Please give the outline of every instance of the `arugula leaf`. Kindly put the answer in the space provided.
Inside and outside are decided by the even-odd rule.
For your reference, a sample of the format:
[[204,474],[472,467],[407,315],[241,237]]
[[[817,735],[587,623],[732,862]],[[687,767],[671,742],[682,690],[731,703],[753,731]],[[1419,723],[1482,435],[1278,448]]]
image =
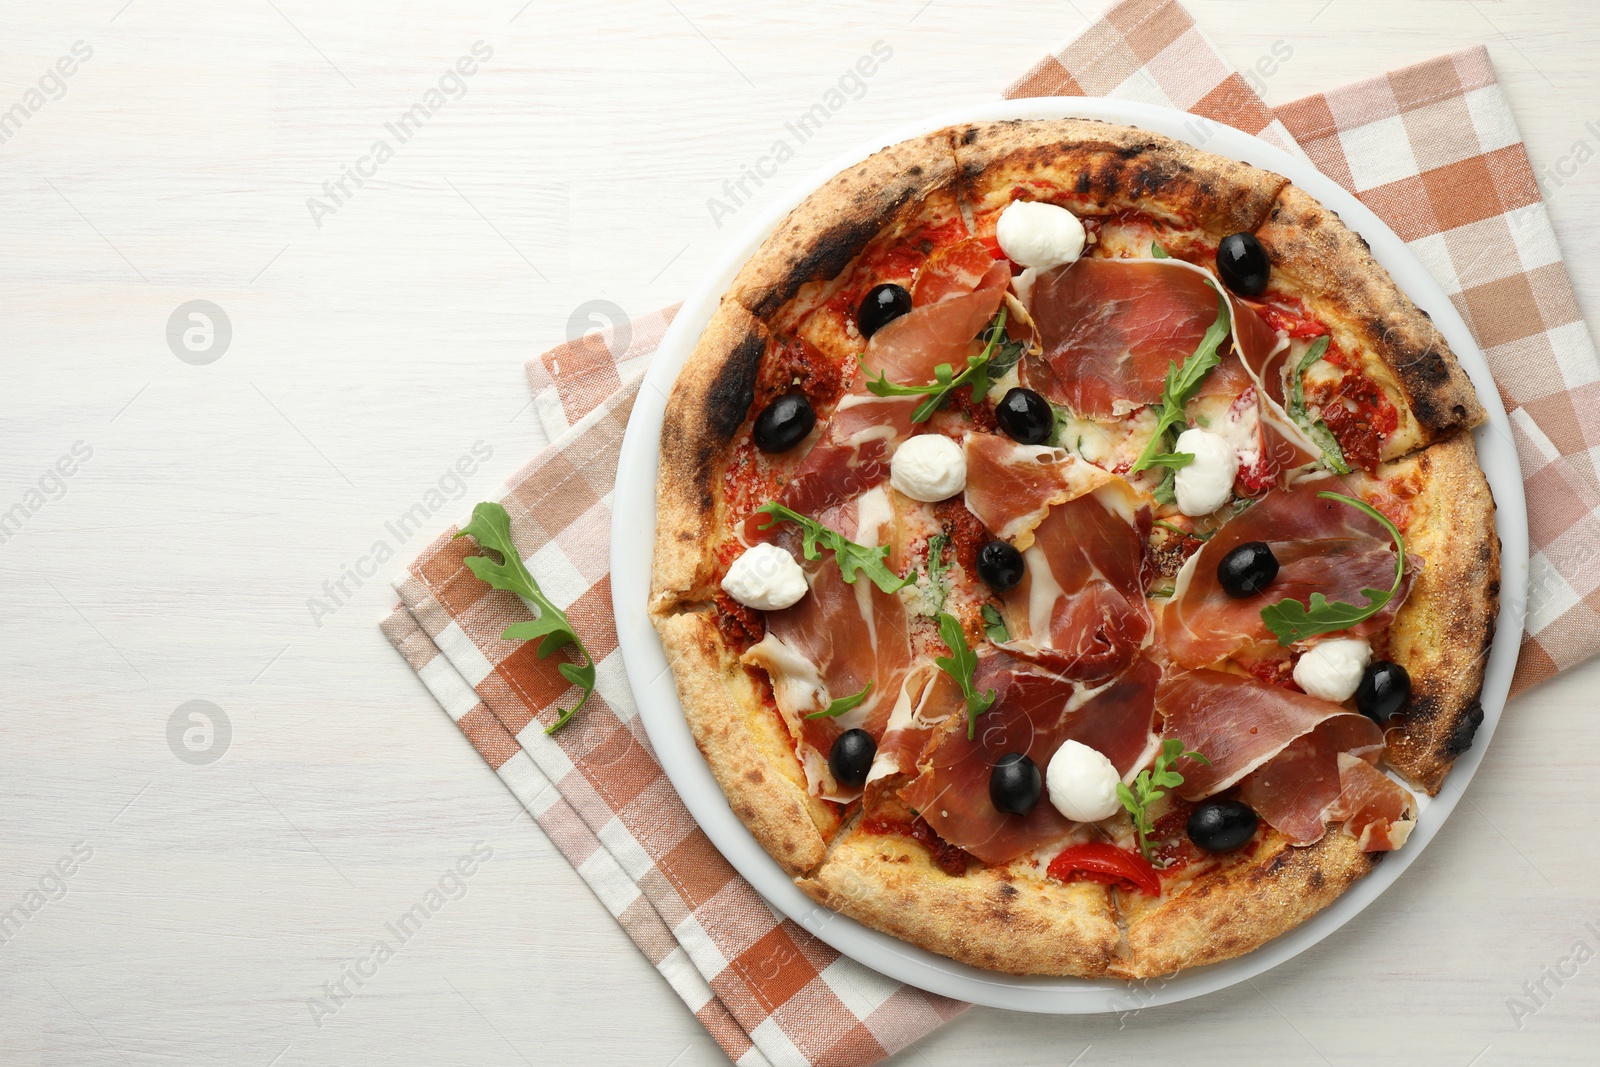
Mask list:
[[997,696],[993,689],[981,695],[976,692],[974,681],[977,658],[967,642],[963,627],[957,618],[941,611],[938,616],[940,637],[950,650],[952,656],[935,658],[934,663],[957,682],[965,699],[969,740],[975,737],[975,724],[978,716],[989,710]]
[[557,669],[561,675],[583,691],[579,701],[569,710],[558,710],[558,718],[543,731],[548,735],[564,727],[589,698],[596,686],[595,662],[564,612],[545,596],[523,562],[512,539],[508,514],[499,503],[483,502],[474,507],[472,520],[454,536],[472,536],[482,548],[498,553],[503,559],[498,564],[488,555],[467,556],[464,561],[473,574],[495,589],[509,591],[533,603],[540,613],[537,618],[511,624],[501,634],[503,640],[540,640],[535,653],[542,660],[569,646],[583,657],[584,663],[562,662]]
[[1324,464],[1336,474],[1348,474],[1352,469],[1343,456],[1342,448],[1324,420],[1310,418],[1304,399],[1304,374],[1323,357],[1329,345],[1329,337],[1325,335],[1318,338],[1310,345],[1293,373],[1286,409],[1287,413],[1321,452]]
[[1180,739],[1169,738],[1164,740],[1153,767],[1140,772],[1136,777],[1132,787],[1124,783],[1117,783],[1117,796],[1132,818],[1141,852],[1147,860],[1153,860],[1153,848],[1148,839],[1153,830],[1153,820],[1149,810],[1155,801],[1166,795],[1165,790],[1183,785],[1184,775],[1170,769],[1173,764],[1184,757],[1209,766],[1210,760],[1197,751],[1187,749]]
[[809,719],[838,717],[860,705],[870,693],[873,687],[873,681],[869,680],[864,688],[857,693],[831,701],[826,709],[806,715],[805,718]]
[[1130,473],[1136,473],[1154,465],[1157,457],[1165,455],[1169,432],[1173,427],[1186,425],[1185,405],[1197,392],[1205,378],[1221,361],[1219,347],[1229,335],[1231,315],[1226,297],[1218,290],[1218,316],[1207,330],[1195,352],[1185,359],[1181,367],[1170,362],[1162,397],[1159,403],[1157,428],[1138,459],[1130,469]]
[[1160,504],[1175,504],[1175,471],[1169,467],[1164,470],[1163,477],[1159,484],[1153,489],[1152,494],[1155,501]]
[[1169,254],[1160,244],[1152,242],[1151,249],[1151,257],[1157,259],[1167,259],[1171,258]]
[[997,346],[989,361],[988,375],[991,381],[996,381],[1004,376],[1019,362],[1028,344],[1025,340],[1012,340],[1007,337],[1002,324],[990,326],[991,336],[997,340]]
[[1164,453],[1153,456],[1148,461],[1147,466],[1162,466],[1175,470],[1180,469],[1192,463],[1196,457],[1191,453],[1179,452],[1177,453]]
[[944,559],[944,550],[950,540],[945,533],[941,532],[931,536],[929,540],[928,558],[929,594],[935,605],[936,612],[943,612],[948,591],[947,574],[951,565]]
[[986,637],[993,643],[999,644],[1010,640],[1009,630],[1003,618],[996,607],[991,604],[984,604],[981,610]]
[[1393,538],[1396,548],[1395,578],[1390,591],[1363,588],[1361,592],[1368,602],[1364,607],[1339,601],[1329,602],[1321,592],[1310,594],[1309,607],[1292,597],[1262,608],[1260,614],[1268,629],[1277,636],[1279,645],[1284,647],[1316,635],[1349,629],[1377,613],[1398,594],[1404,575],[1405,551],[1404,541],[1395,525],[1379,511],[1363,501],[1331,492],[1320,492],[1319,498],[1339,501],[1356,508],[1379,522]]
[[783,520],[801,526],[804,556],[809,560],[821,559],[819,546],[833,552],[842,577],[846,583],[854,584],[859,574],[864,573],[885,593],[893,593],[916,582],[915,571],[903,577],[895,575],[884,562],[890,552],[887,546],[868,547],[848,540],[837,532],[776,502],[770,502],[755,509],[757,513],[768,515],[769,520],[757,528],[764,532]]
[[872,394],[879,397],[921,395],[927,397],[913,409],[911,420],[914,424],[926,421],[943,405],[952,391],[963,386],[970,386],[975,400],[987,394],[991,378],[990,363],[1004,332],[1007,310],[1003,305],[994,319],[979,336],[985,338],[985,346],[979,354],[967,357],[967,368],[957,375],[950,364],[944,363],[935,366],[935,381],[922,385],[905,385],[888,381],[884,372],[878,371],[875,379],[868,370],[866,384]]

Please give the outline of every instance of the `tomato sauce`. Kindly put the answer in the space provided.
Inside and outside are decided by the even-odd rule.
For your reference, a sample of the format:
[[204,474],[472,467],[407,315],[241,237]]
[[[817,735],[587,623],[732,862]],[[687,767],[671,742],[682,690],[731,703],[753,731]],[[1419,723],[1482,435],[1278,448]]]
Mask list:
[[896,834],[912,838],[929,850],[934,862],[944,873],[954,876],[962,876],[966,873],[969,861],[978,862],[966,851],[942,839],[925,820],[918,815],[908,822],[875,816],[869,816],[862,821],[861,828],[864,832],[874,834]]

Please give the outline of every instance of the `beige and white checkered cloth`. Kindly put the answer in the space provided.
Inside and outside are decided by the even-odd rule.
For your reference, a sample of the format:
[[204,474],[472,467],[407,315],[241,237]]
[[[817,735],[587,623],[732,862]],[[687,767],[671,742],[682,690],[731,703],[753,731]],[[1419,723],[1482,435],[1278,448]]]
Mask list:
[[[443,534],[396,583],[403,602],[382,627],[440,703],[731,1058],[741,1064],[859,1066],[893,1054],[966,1007],[901,985],[854,964],[769,908],[698,829],[654,759],[624,675],[612,619],[608,567],[609,501],[622,434],[644,370],[675,310],[670,308],[554,349],[528,365],[535,409],[554,443],[514,477],[503,500],[529,567],[547,594],[566,609],[599,663],[597,697],[553,739],[541,732],[557,706],[574,698],[565,681],[527,646],[499,640],[505,626],[528,615],[520,599],[485,587],[461,563],[474,546]],[[1173,0],[1126,0],[1008,89],[1005,95],[1107,95],[1168,105],[1245,130],[1305,155],[1384,217],[1436,275],[1478,337],[1510,411],[1526,482],[1534,558],[1527,628],[1515,684],[1518,691],[1592,655],[1600,645],[1600,489],[1593,450],[1600,431],[1578,415],[1595,402],[1600,365],[1578,311],[1534,178],[1485,50],[1472,49],[1269,110]]]

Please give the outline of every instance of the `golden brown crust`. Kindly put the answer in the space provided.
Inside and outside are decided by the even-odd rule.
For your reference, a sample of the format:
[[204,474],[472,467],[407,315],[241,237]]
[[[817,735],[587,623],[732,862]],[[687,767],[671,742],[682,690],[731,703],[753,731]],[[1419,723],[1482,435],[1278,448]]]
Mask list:
[[976,213],[988,213],[1009,203],[1017,186],[1070,205],[1081,213],[1104,214],[1134,209],[1177,224],[1202,230],[1214,239],[1256,227],[1266,217],[1279,190],[1288,182],[1281,176],[1208,153],[1160,134],[1083,119],[1051,120],[1014,120],[958,127],[954,131],[955,153],[961,169],[963,191]]
[[928,950],[983,969],[1012,973],[1093,977],[1106,972],[1119,937],[1105,887],[1088,883],[1065,885],[1001,868],[974,867],[962,876],[948,875],[934,864],[927,849],[904,836],[856,831],[836,842],[821,867],[810,877],[796,880],[799,887],[820,904]]
[[1229,865],[1196,878],[1177,894],[1151,906],[1146,899],[1128,894],[1125,944],[1107,973],[1122,978],[1141,978],[1169,974],[1183,968],[1218,962],[1246,954],[1291,929],[1331,903],[1379,862],[1382,853],[1362,853],[1355,840],[1338,827],[1332,827],[1319,843],[1299,849],[1275,832],[1269,832],[1258,852],[1247,861]]
[[957,166],[946,129],[892,145],[830,179],[789,214],[735,278],[729,295],[766,323],[804,284],[829,280],[841,273],[862,248],[903,214],[915,213],[929,193],[954,181]]
[[718,510],[717,481],[725,467],[734,439],[746,420],[761,359],[768,342],[767,328],[736,302],[723,299],[675,383],[663,420],[657,495],[657,530],[652,573],[651,611],[657,614],[669,613],[683,599],[697,599],[709,577],[713,560],[710,553]]
[[1454,760],[1470,746],[1483,715],[1479,699],[1499,607],[1500,543],[1494,526],[1495,507],[1470,434],[1463,434],[1381,469],[1380,478],[1416,479],[1423,491],[1413,502],[1406,533],[1408,547],[1426,562],[1390,630],[1390,658],[1405,667],[1412,681],[1412,697],[1402,719],[1387,734],[1386,760],[1410,782],[1436,796]]
[[1281,190],[1266,222],[1255,232],[1274,265],[1269,295],[1282,293],[1299,298],[1331,331],[1339,347],[1363,357],[1361,369],[1404,403],[1397,405],[1403,422],[1385,443],[1382,459],[1395,458],[1483,422],[1486,417],[1470,381],[1432,320],[1398,288],[1385,270],[1372,259],[1366,242],[1344,224],[1337,214],[1292,185]]
[[804,775],[784,725],[765,713],[746,673],[722,643],[714,625],[702,614],[685,613],[655,619],[673,671],[681,703],[697,744],[734,811],[757,841],[792,877],[805,873],[822,861],[826,845],[817,821],[830,818],[825,803],[807,794]]

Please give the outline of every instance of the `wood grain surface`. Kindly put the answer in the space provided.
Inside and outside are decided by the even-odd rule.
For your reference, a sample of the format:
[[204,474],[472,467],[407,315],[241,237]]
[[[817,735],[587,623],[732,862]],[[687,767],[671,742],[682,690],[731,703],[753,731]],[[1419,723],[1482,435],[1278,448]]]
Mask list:
[[[1100,11],[1097,3],[634,0],[438,2],[67,0],[0,11],[0,512],[4,702],[0,707],[0,1064],[701,1065],[727,1061],[388,647],[375,626],[394,600],[385,580],[425,539],[487,496],[540,446],[521,363],[616,308],[638,313],[680,299],[729,236],[786,185],[855,143],[921,115],[986,99]],[[897,1059],[904,1064],[1594,1064],[1600,1009],[1600,906],[1594,841],[1597,664],[1590,663],[1511,707],[1466,801],[1429,851],[1383,899],[1321,945],[1254,982],[1177,1006],[1092,1019],[972,1011]],[[1599,10],[1588,0],[1190,0],[1190,11],[1236,65],[1292,50],[1262,86],[1274,103],[1480,41],[1489,47],[1537,167],[1552,167],[1550,208],[1591,326],[1600,307]],[[878,40],[893,50],[863,90],[726,218],[707,207]],[[392,921],[437,889],[448,902],[387,959],[371,956]],[[196,299],[219,306],[232,329],[226,346],[183,309]],[[479,841],[493,852],[468,879],[440,880]],[[385,525],[421,502],[432,525],[402,538]],[[451,469],[476,444],[493,454],[464,480]]]

